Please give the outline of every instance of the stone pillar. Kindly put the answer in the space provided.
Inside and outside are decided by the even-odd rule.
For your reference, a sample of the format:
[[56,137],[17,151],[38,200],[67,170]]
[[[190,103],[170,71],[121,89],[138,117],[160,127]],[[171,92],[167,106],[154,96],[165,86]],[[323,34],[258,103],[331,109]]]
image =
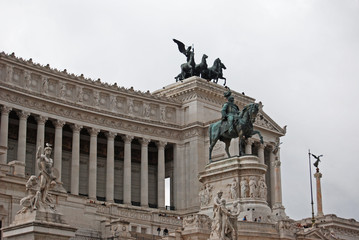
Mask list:
[[[27,123],[27,118],[29,117],[30,113],[22,111],[20,111],[17,113],[19,117],[19,126],[18,141],[17,156],[17,160],[25,164],[26,160],[26,143]],[[24,175],[25,177],[25,172]]]
[[80,131],[82,127],[83,126],[75,124],[71,126],[71,127],[73,131],[72,144],[72,151],[71,172],[71,194],[78,195],[79,193],[79,185],[80,165]]
[[106,172],[106,201],[109,202],[113,202],[114,200],[114,139],[117,134],[113,132],[108,132],[105,134],[107,138],[107,153]]
[[264,144],[263,144],[259,142],[258,147],[258,153],[259,163],[261,164],[265,164],[264,152],[264,148],[265,148]]
[[268,166],[270,169],[270,197],[272,208],[273,208],[276,201],[275,196],[275,161],[275,154],[273,152],[273,146],[270,145],[270,166]]
[[100,130],[98,129],[92,128],[88,130],[90,134],[90,145],[89,164],[88,185],[88,197],[91,199],[96,200],[97,174],[97,136]]
[[[36,152],[40,145],[43,150],[44,148],[45,130],[45,124],[48,118],[43,116],[38,116],[37,118],[36,116],[37,124],[37,129],[36,146]],[[39,172],[38,163],[37,165],[35,160],[35,175],[38,176]]]
[[4,153],[0,155],[0,163],[3,164],[7,164],[7,154],[8,140],[8,136],[9,118],[9,114],[12,109],[12,108],[6,106],[2,106],[1,111],[1,119],[0,138],[0,146],[4,147]]
[[247,139],[245,149],[245,154],[250,155],[252,154],[252,145],[254,141],[251,139]]
[[62,167],[62,138],[63,126],[65,125],[65,121],[57,120],[55,122],[54,120],[55,129],[55,133],[54,152],[54,168],[58,170],[58,171],[59,177],[58,175],[57,181],[61,183]]
[[158,152],[158,177],[158,189],[157,187],[158,195],[158,199],[157,204],[158,202],[158,208],[161,209],[165,208],[165,152],[164,150],[165,146],[167,143],[162,141],[158,141],[160,142],[157,142]]
[[280,170],[281,162],[280,160],[276,160],[274,161],[275,177],[275,205],[277,206],[281,206],[282,204],[282,199],[281,182],[281,172]]
[[321,185],[321,181],[322,175],[319,171],[319,168],[317,168],[315,173],[314,176],[316,179],[316,184],[317,194],[316,192],[317,200],[317,216],[320,217],[324,216],[323,212],[322,201]]
[[141,141],[140,139],[141,145],[141,206],[148,207],[148,145],[150,141],[150,139],[145,139],[144,137]]
[[174,144],[174,180],[173,178],[174,186],[174,191],[173,189],[174,197],[174,206],[178,209],[183,209],[186,207],[185,202],[186,197],[185,184],[186,179],[184,155],[184,144],[180,144],[176,143],[178,144]]
[[124,137],[123,135],[124,145],[124,178],[123,195],[124,203],[127,204],[131,204],[131,142],[134,136],[126,135]]

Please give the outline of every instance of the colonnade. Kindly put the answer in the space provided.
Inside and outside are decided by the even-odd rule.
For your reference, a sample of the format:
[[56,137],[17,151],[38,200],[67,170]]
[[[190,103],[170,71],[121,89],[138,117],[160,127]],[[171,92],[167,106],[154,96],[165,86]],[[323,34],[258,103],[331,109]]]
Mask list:
[[[61,183],[63,126],[66,124],[71,125],[72,133],[71,180],[70,189],[71,194],[79,195],[80,167],[80,132],[82,128],[86,128],[90,136],[89,162],[88,175],[88,198],[96,200],[97,184],[97,136],[101,130],[97,128],[87,127],[73,123],[68,123],[62,120],[53,120],[48,117],[36,115],[35,118],[37,122],[36,149],[40,146],[44,146],[45,132],[45,127],[46,121],[51,121],[55,127],[55,136],[53,150],[54,167],[59,172],[57,181]],[[107,138],[106,180],[106,201],[110,202],[114,202],[114,184],[115,136],[120,135],[124,142],[124,153],[123,204],[131,204],[131,143],[135,136],[118,133],[114,131],[104,131]],[[26,157],[26,142],[27,120],[31,113],[21,110],[16,110],[6,106],[1,106],[0,146],[8,147],[9,119],[9,115],[12,110],[16,112],[19,118],[19,127],[17,156],[16,160],[25,165]],[[168,142],[162,141],[155,142],[158,149],[157,184],[157,208],[165,208],[165,147]],[[149,203],[148,196],[149,187],[148,182],[148,146],[151,141],[149,138],[138,138],[141,145],[141,206],[148,207]],[[0,155],[0,164],[7,164],[7,153],[5,150],[5,154]],[[38,173],[37,166],[35,173]]]

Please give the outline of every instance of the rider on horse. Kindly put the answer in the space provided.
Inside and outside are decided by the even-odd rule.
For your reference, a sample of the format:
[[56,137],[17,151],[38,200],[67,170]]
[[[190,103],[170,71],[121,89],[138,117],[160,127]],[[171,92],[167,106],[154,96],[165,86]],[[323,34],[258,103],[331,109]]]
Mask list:
[[222,122],[227,121],[227,124],[225,125],[225,129],[223,129],[223,132],[227,131],[230,132],[233,130],[233,123],[234,117],[235,115],[239,115],[240,111],[238,106],[234,103],[234,98],[235,97],[231,96],[231,91],[229,90],[223,95],[227,98],[227,102],[223,105],[221,113],[222,113]]

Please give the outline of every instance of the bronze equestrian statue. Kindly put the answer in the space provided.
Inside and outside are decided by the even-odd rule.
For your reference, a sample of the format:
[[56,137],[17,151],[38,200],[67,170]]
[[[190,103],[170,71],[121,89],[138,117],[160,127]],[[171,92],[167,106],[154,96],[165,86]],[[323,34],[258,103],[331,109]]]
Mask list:
[[253,130],[253,124],[255,121],[256,117],[262,106],[261,102],[248,104],[241,112],[238,107],[234,102],[234,99],[229,90],[225,95],[228,101],[228,102],[223,105],[222,112],[222,120],[212,124],[209,127],[209,136],[210,140],[209,153],[209,159],[211,163],[212,151],[215,145],[218,140],[225,142],[225,150],[229,158],[230,157],[229,148],[231,139],[239,137],[240,144],[240,150],[239,155],[241,156],[245,155],[243,150],[245,141],[249,138],[258,133],[258,135],[262,144],[263,144],[263,138],[260,132],[256,130]]
[[174,39],[173,40],[177,45],[180,52],[186,56],[186,63],[181,64],[181,72],[175,78],[176,82],[181,81],[189,77],[198,76],[209,81],[213,80],[214,83],[217,83],[219,78],[224,80],[224,87],[226,84],[226,79],[223,75],[223,71],[222,70],[226,68],[219,58],[215,59],[213,66],[209,68],[208,67],[206,60],[209,57],[205,54],[203,54],[201,63],[196,65],[194,55],[194,50],[193,46],[186,47],[181,41]]

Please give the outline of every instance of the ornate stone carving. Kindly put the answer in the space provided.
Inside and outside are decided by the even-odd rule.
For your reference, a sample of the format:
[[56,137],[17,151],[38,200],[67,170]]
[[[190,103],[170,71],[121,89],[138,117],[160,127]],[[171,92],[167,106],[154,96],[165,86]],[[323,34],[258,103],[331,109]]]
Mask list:
[[151,108],[150,110],[150,105],[148,103],[144,103],[143,106],[143,116],[148,119],[150,118]]
[[131,143],[132,139],[133,141],[134,136],[130,135],[123,135],[121,136],[124,142],[127,143]]
[[30,115],[30,113],[29,112],[21,111],[17,111],[17,114],[20,119],[25,119],[26,120]]
[[135,115],[134,114],[134,106],[133,99],[129,98],[127,101],[128,107],[128,114],[131,116]]
[[63,99],[66,97],[66,85],[65,83],[61,83],[60,81],[60,84],[59,97]]
[[250,198],[254,198],[258,197],[257,185],[257,181],[255,176],[250,176],[249,179],[249,196]]
[[258,184],[259,194],[258,194],[261,199],[267,200],[267,187],[263,177],[262,175],[259,179]]
[[94,91],[93,94],[93,103],[95,107],[98,107],[100,103],[100,95],[98,91]]
[[212,222],[210,239],[232,240],[237,239],[237,220],[239,213],[238,203],[237,200],[235,205],[234,203],[234,209],[232,209],[233,213],[226,207],[226,200],[222,198],[222,191],[219,191],[214,199],[213,212],[213,218]]
[[42,76],[41,78],[42,84],[42,93],[44,94],[48,94],[48,90],[49,86],[47,85],[49,85],[48,81],[49,81],[47,77],[46,76]]
[[54,124],[56,128],[61,128],[67,123],[65,121],[59,120],[54,120],[53,123]]
[[241,198],[245,198],[249,195],[247,195],[249,187],[247,180],[245,177],[242,177],[240,182],[241,190]]
[[143,145],[147,146],[151,140],[152,139],[141,138],[143,139],[139,139],[139,142]]
[[27,196],[21,199],[20,204],[24,207],[17,213],[20,214],[30,211],[36,210],[40,208],[46,211],[47,210],[55,211],[55,207],[52,203],[53,201],[52,196],[47,192],[56,185],[55,178],[53,174],[53,161],[51,157],[52,149],[48,143],[41,155],[42,149],[40,145],[36,154],[37,163],[39,167],[40,172],[39,177],[39,183],[38,178],[34,175],[31,176],[26,184]]
[[74,132],[78,132],[84,127],[82,125],[74,124],[73,125],[72,123],[71,128],[73,131]]
[[207,215],[201,214],[192,214],[184,217],[183,222],[183,227],[185,230],[193,228],[201,228],[199,229],[209,230],[211,227],[211,221]]
[[162,122],[166,122],[166,110],[164,106],[161,106],[160,109],[160,121]]
[[199,193],[199,199],[202,207],[209,205],[210,202],[212,198],[212,192],[213,186],[212,186],[208,183],[202,186]]
[[238,199],[238,183],[236,178],[234,178],[232,182],[230,182],[232,183],[227,185],[230,186],[230,191],[229,191],[231,199]]
[[88,128],[90,129],[87,129],[91,137],[92,136],[97,136],[100,131],[100,129],[92,128]]
[[77,101],[78,103],[82,103],[83,101],[83,95],[84,97],[83,88],[80,86],[78,86],[77,89]]
[[117,133],[113,132],[106,132],[105,135],[108,139],[114,139],[117,135]]
[[45,124],[48,119],[48,117],[43,116],[39,115],[41,116],[37,116],[36,119],[37,123],[40,124]]
[[167,142],[163,141],[160,141],[156,142],[157,147],[160,148],[164,148],[167,144]]
[[11,83],[13,75],[13,67],[9,65],[7,65],[6,68],[6,73],[5,82]]
[[1,109],[1,113],[4,114],[9,114],[12,110],[12,108],[7,106],[2,106]]
[[26,89],[30,89],[31,87],[32,81],[31,77],[31,73],[30,72],[25,70],[24,73],[24,86]]

